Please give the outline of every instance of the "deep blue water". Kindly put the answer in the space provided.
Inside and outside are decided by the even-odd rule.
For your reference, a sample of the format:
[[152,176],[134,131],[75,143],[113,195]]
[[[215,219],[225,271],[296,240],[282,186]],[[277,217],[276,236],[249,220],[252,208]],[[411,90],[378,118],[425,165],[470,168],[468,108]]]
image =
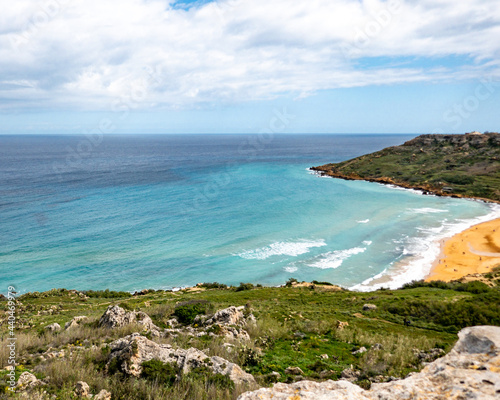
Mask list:
[[326,280],[350,287],[361,284],[374,284],[373,277],[381,276],[385,286],[395,286],[426,273],[437,250],[434,241],[491,215],[496,209],[479,202],[429,196],[367,182],[350,182],[316,176],[307,171],[307,167],[347,159],[406,141],[412,135],[277,135],[271,138],[251,135],[111,135],[102,137],[29,135],[25,136],[0,136],[0,280],[4,286],[13,285],[21,292],[54,288],[134,290],[145,288],[171,288],[205,282],[281,284],[292,276],[301,280]]

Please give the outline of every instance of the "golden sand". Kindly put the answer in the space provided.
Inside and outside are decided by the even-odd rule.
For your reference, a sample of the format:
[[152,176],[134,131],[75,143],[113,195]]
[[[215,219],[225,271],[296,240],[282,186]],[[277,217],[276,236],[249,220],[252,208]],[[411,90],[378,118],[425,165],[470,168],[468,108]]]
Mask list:
[[458,279],[470,274],[483,273],[489,272],[495,267],[500,265],[500,219],[497,219],[476,225],[442,242],[441,247],[442,252],[439,258],[434,265],[426,281],[438,280],[449,281]]

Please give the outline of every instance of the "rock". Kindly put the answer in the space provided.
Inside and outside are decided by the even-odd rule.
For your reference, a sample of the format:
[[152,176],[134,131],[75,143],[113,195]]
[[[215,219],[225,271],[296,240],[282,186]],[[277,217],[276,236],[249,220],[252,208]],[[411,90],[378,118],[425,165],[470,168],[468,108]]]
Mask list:
[[208,319],[205,323],[207,325],[219,324],[224,325],[239,325],[244,323],[244,316],[243,312],[244,306],[238,307],[232,306],[225,309],[219,310],[214,314],[212,318]]
[[303,375],[303,371],[298,367],[289,367],[285,369],[285,374],[294,375]]
[[[272,388],[263,388],[253,392],[248,392],[241,395],[237,400],[285,400],[294,399],[313,400],[398,400],[402,399],[415,400],[437,400],[444,399],[457,400],[462,399],[493,400],[499,398],[500,390],[500,327],[488,326],[466,328],[459,332],[459,340],[450,353],[426,366],[421,372],[412,374],[402,380],[396,380],[384,383],[373,383],[370,390],[364,390],[350,382],[341,380],[336,382],[328,381],[319,383],[315,382],[304,381],[288,385],[279,383]],[[342,378],[347,379],[354,374],[345,369],[342,373]]]
[[373,350],[377,351],[383,349],[383,345],[379,343],[375,343],[371,348]]
[[362,310],[365,311],[369,311],[376,310],[377,308],[377,306],[373,304],[364,304]]
[[186,349],[174,349],[171,345],[163,344],[158,344],[137,333],[136,333],[115,341],[110,344],[111,352],[108,359],[108,368],[112,360],[116,361],[122,371],[130,375],[137,376],[141,374],[142,370],[141,363],[154,359],[159,360],[165,363],[175,364],[179,370],[179,374],[188,374],[193,368],[200,367],[208,367],[214,374],[219,373],[229,377],[235,384],[256,384],[253,376],[243,371],[239,366],[220,357],[209,357],[201,351],[194,348]]
[[85,382],[81,381],[78,381],[75,386],[75,394],[77,397],[84,398],[89,398],[90,393],[90,389],[89,385]]
[[328,354],[321,354],[319,357],[323,360],[328,360],[329,358]]
[[361,354],[366,352],[368,350],[364,347],[365,346],[361,347],[357,350],[352,352],[353,355]]
[[363,389],[346,381],[333,381],[329,380],[321,383],[309,381],[302,381],[291,384],[277,383],[271,388],[263,388],[253,392],[246,392],[239,396],[237,400],[317,400],[336,400],[369,399],[365,397],[362,397]]
[[25,371],[19,377],[16,385],[16,389],[19,390],[25,390],[30,389],[43,384],[43,383],[36,378],[36,376],[29,372]]
[[420,362],[429,362],[433,361],[437,358],[444,355],[444,350],[439,348],[434,348],[427,351],[421,351],[417,349],[414,349],[414,352],[417,358]]
[[106,390],[102,389],[95,397],[92,398],[95,400],[111,400],[111,393]]
[[76,327],[80,325],[84,320],[85,322],[88,318],[85,316],[76,316],[70,321],[65,324],[65,330],[71,329]]
[[341,321],[337,321],[337,323],[336,328],[340,330],[343,330],[345,327],[349,326],[348,322]]
[[131,311],[127,312],[122,308],[116,305],[114,306],[110,305],[101,317],[99,321],[99,326],[111,329],[132,324],[141,325],[145,332],[150,332],[154,336],[161,336],[160,328],[156,326],[148,315],[140,310],[139,312]]
[[344,369],[341,374],[341,378],[346,380],[352,382],[356,381],[359,377],[361,373],[360,372],[360,371],[355,370],[352,368],[346,368],[348,369]]
[[54,324],[46,325],[44,329],[51,332],[57,332],[61,330],[61,326],[57,323],[52,323]]
[[297,331],[298,332],[296,332],[292,335],[297,338],[303,339],[307,337],[307,335],[305,333]]
[[273,383],[278,382],[281,377],[281,375],[280,373],[276,371],[272,371],[272,372],[266,375],[264,375],[264,379],[268,382],[269,382]]

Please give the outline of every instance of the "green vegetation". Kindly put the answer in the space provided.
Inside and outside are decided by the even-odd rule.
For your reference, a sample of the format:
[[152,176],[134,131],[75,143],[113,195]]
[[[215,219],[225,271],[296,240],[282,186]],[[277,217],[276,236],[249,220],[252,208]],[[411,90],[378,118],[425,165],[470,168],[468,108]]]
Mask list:
[[[141,376],[137,378],[124,374],[117,363],[109,362],[109,343],[141,329],[133,325],[112,330],[97,327],[97,321],[111,303],[146,312],[159,327],[166,327],[173,316],[190,327],[196,328],[195,316],[202,314],[211,315],[217,310],[231,306],[244,306],[256,316],[256,323],[245,327],[251,340],[241,342],[228,340],[232,346],[227,346],[222,328],[215,325],[203,336],[181,335],[152,339],[160,343],[183,348],[195,347],[204,351],[208,357],[219,356],[237,364],[254,375],[259,385],[268,386],[276,381],[291,382],[298,378],[286,371],[288,367],[300,367],[303,378],[315,380],[339,379],[343,371],[352,367],[359,385],[368,388],[372,381],[404,376],[422,367],[422,354],[434,357],[436,347],[448,351],[456,341],[456,333],[463,327],[477,324],[500,325],[500,269],[495,269],[480,282],[413,282],[398,290],[379,290],[368,293],[334,290],[325,282],[295,286],[296,280],[291,278],[287,287],[275,288],[253,286],[242,290],[238,287],[192,291],[149,291],[142,295],[117,297],[111,292],[92,292],[92,296],[86,297],[75,291],[55,290],[36,295],[24,295],[18,306],[17,352],[19,365],[15,376],[27,369],[48,382],[42,389],[60,399],[72,399],[76,381],[87,381],[94,395],[104,388],[111,392],[114,399],[234,399],[249,388],[236,386],[225,376],[215,375],[203,368],[195,368],[191,373],[179,376],[175,366],[154,359],[143,363]],[[85,315],[90,318],[74,329],[49,332],[44,327],[55,322],[62,326],[76,315]],[[7,365],[7,327],[4,319],[0,328],[0,367]],[[5,390],[7,383],[6,370],[0,372],[0,390]],[[378,308],[369,311],[363,310],[365,303],[375,304]]]
[[500,201],[500,133],[486,133],[482,135],[422,135],[401,145],[384,149],[380,151],[335,164],[327,164],[313,169],[334,177],[349,179],[361,179],[386,183],[391,183],[406,187],[412,187],[440,195],[450,195],[460,197],[474,197]]
[[197,300],[192,300],[187,302],[179,304],[180,305],[176,306],[173,315],[177,317],[178,321],[184,324],[189,324],[193,323],[196,316],[206,313],[207,309],[207,301]]

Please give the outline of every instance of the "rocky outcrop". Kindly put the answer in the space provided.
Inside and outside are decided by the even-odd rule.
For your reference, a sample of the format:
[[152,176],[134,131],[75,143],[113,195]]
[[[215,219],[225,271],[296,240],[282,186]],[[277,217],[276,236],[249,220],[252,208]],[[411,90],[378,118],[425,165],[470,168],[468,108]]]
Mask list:
[[57,332],[61,330],[61,326],[57,323],[52,323],[54,324],[47,325],[44,329],[48,331],[53,333]]
[[405,379],[384,383],[373,384],[371,390],[364,390],[346,380],[319,382],[302,381],[292,384],[278,383],[272,388],[265,388],[242,394],[237,400],[290,400],[399,400],[403,399],[414,400],[436,400],[440,399],[459,400],[465,399],[492,400],[500,398],[500,327],[486,326],[464,328],[459,334],[459,340],[450,353],[443,357],[427,365],[421,372],[412,374]]
[[131,324],[141,325],[144,331],[149,332],[154,336],[161,336],[160,328],[156,326],[148,315],[141,311],[126,311],[122,308],[116,305],[114,306],[110,305],[101,317],[99,321],[99,326],[111,329],[124,326]]
[[186,349],[174,349],[171,345],[163,344],[158,344],[137,333],[136,333],[115,341],[110,344],[111,351],[108,361],[108,367],[112,362],[117,365],[124,373],[135,376],[140,376],[142,372],[142,363],[153,359],[174,365],[178,368],[179,374],[188,374],[193,368],[202,367],[207,367],[215,374],[221,374],[227,376],[236,384],[256,384],[253,376],[243,371],[239,366],[220,357],[209,357],[201,351],[194,348]]
[[89,385],[85,382],[81,381],[78,381],[75,386],[75,395],[80,398],[89,398],[90,393],[90,389]]
[[80,325],[80,324],[88,319],[86,316],[76,316],[70,321],[65,324],[65,330],[71,329],[76,327]]
[[16,386],[16,390],[29,390],[35,388],[35,387],[43,385],[44,383],[36,378],[36,376],[29,372],[25,371],[19,377]]

